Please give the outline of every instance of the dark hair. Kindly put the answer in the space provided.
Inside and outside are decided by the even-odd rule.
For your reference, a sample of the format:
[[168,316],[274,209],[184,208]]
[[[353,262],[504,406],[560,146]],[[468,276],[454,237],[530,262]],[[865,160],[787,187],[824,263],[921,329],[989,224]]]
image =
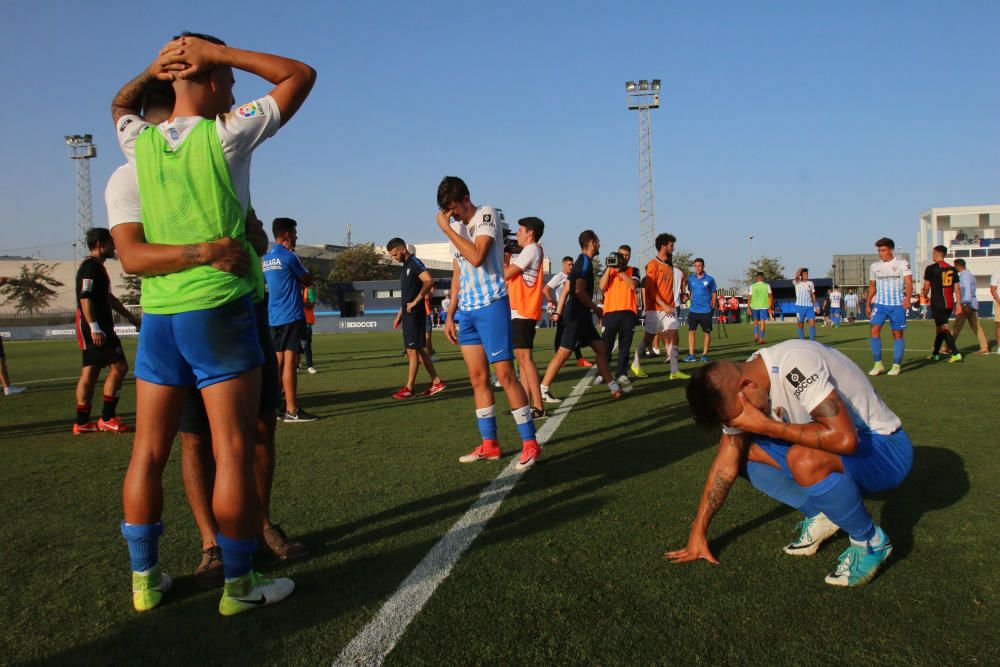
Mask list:
[[624,250],[630,253],[632,252],[632,248],[627,244],[621,244],[618,249],[620,250]]
[[166,81],[155,80],[146,85],[143,93],[142,104],[142,114],[145,119],[151,114],[162,113],[170,114],[174,108],[176,97],[172,84]]
[[802,267],[799,272],[799,276],[800,275],[804,273],[808,273],[809,271],[809,269],[805,267]]
[[201,33],[197,33],[189,31],[184,31],[179,35],[175,35],[173,39],[178,39],[182,37],[193,37],[207,41],[219,45],[227,45],[224,41],[212,35]]
[[673,235],[668,233],[663,233],[656,236],[654,244],[657,251],[663,246],[669,243],[675,243],[677,238]]
[[394,237],[387,242],[386,248],[389,252],[393,250],[400,247],[406,248],[406,244],[404,240],[398,237]]
[[954,261],[955,266],[959,266],[964,267],[966,266],[966,262],[963,258],[959,258]]
[[692,261],[692,265],[695,263],[701,262],[704,266],[705,263],[705,260],[699,256]]
[[274,218],[272,225],[272,230],[275,240],[287,233],[296,229],[297,227],[297,222],[293,219],[284,217]]
[[875,242],[875,247],[887,247],[891,249],[895,249],[895,245],[893,240],[887,237],[883,237]]
[[763,277],[764,275],[765,274],[761,271],[757,271],[756,274],[757,277]]
[[719,367],[720,361],[713,361],[694,370],[686,388],[686,396],[693,420],[699,426],[707,430],[714,429],[720,425],[722,420],[720,409],[723,404],[723,398],[721,390],[714,378],[715,372]]
[[946,255],[948,251],[947,247],[943,245],[937,245],[933,247],[933,251],[937,252],[943,255]]
[[85,238],[88,250],[92,250],[99,245],[112,240],[112,236],[108,228],[91,228],[86,231]]
[[569,256],[565,256],[562,258],[562,262],[564,262],[564,263],[568,261],[572,263],[573,262],[575,261],[573,257]]
[[581,249],[583,249],[590,243],[597,240],[598,238],[595,232],[589,229],[580,233],[578,240]]
[[440,210],[444,210],[451,204],[464,201],[465,198],[470,196],[469,190],[466,184],[461,178],[452,176],[445,176],[439,184],[437,195],[437,203]]
[[525,228],[533,233],[534,242],[538,242],[541,238],[544,232],[544,223],[540,218],[534,217],[528,217],[518,220],[518,225]]

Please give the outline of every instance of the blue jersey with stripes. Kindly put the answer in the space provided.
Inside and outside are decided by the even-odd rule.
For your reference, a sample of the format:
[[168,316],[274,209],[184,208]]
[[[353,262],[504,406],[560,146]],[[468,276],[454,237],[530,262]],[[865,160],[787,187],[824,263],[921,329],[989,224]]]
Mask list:
[[796,298],[795,306],[815,306],[813,296],[815,292],[814,282],[807,280],[805,281],[795,281],[794,283]]
[[904,304],[905,290],[905,276],[912,276],[911,270],[907,261],[903,259],[895,257],[888,261],[879,260],[870,266],[870,279],[875,285],[875,296],[873,300],[874,304],[890,306],[909,306]]
[[507,295],[507,287],[504,278],[502,227],[500,216],[495,208],[490,206],[483,206],[478,209],[470,222],[466,224],[460,221],[451,221],[451,227],[459,236],[474,243],[477,237],[486,236],[491,237],[493,241],[480,267],[473,266],[452,243],[451,248],[453,256],[458,263],[460,271],[460,282],[458,300],[458,310],[469,311],[485,307]]

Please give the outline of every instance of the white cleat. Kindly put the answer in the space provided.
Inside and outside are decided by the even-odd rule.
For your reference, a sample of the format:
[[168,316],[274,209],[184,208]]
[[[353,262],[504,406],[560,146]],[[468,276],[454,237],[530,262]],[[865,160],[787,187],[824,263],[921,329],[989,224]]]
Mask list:
[[822,513],[804,520],[797,525],[800,531],[798,538],[783,549],[786,554],[797,556],[810,556],[815,554],[823,542],[837,533],[839,528]]
[[883,373],[885,370],[883,363],[879,361],[874,364],[872,368],[868,374],[871,376],[877,376]]

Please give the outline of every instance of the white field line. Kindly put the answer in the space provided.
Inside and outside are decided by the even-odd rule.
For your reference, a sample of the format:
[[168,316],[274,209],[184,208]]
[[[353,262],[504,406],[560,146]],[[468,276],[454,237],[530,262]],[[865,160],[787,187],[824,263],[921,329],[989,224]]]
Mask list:
[[75,376],[43,379],[13,382],[12,384],[17,385],[25,385],[39,383],[51,382],[69,380],[79,380],[79,375]]
[[[366,625],[344,649],[333,663],[335,667],[351,665],[380,666],[403,634],[409,624],[430,598],[436,589],[449,575],[453,567],[483,529],[522,474],[515,469],[518,458],[516,455],[499,475],[491,482],[467,511],[434,546],[385,603],[375,618]],[[536,436],[540,444],[544,444],[552,435],[592,381],[596,371],[596,367],[590,369],[537,432]]]

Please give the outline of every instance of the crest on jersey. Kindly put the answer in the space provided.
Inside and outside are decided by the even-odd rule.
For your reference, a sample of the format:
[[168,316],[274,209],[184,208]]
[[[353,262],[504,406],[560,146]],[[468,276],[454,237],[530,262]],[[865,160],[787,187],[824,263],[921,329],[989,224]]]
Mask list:
[[258,115],[258,110],[254,103],[247,103],[240,107],[237,111],[237,115],[242,118],[252,118]]

